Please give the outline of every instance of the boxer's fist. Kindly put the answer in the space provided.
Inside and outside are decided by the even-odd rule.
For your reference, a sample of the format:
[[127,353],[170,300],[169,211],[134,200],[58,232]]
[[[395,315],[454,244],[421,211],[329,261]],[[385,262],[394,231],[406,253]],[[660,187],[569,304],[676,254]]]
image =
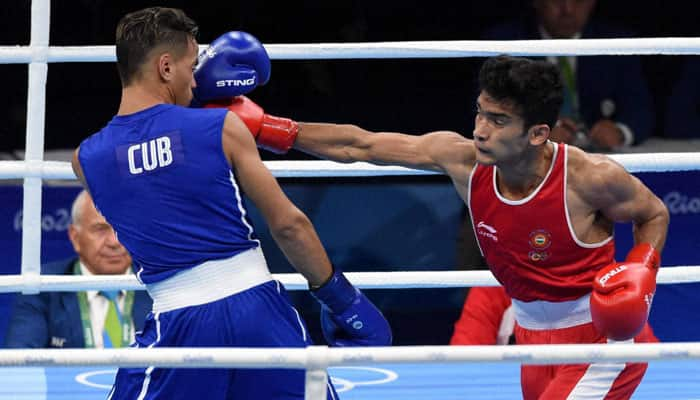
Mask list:
[[262,44],[253,36],[247,33],[238,31],[231,31],[215,39],[199,56],[198,63],[194,73],[195,81],[197,85],[194,91],[195,103],[200,104],[214,100],[226,99],[248,93],[259,85],[264,85],[269,80],[271,65],[269,57]]
[[637,335],[646,324],[656,287],[656,279],[660,258],[657,252],[649,244],[642,244],[632,249],[624,263],[613,263],[600,270],[595,277],[590,301],[592,321],[598,330],[611,339],[620,341],[630,339]]
[[330,280],[321,287],[311,292],[314,297],[321,303],[321,325],[324,337],[330,346],[390,346],[392,339],[391,328],[382,314],[359,290],[352,285],[340,271],[336,269]]
[[298,123],[290,119],[273,116],[265,113],[261,107],[251,100],[244,96],[237,96],[237,97],[224,100],[215,101],[205,104],[205,108],[226,108],[236,114],[246,125],[253,135],[259,147],[263,148],[278,154],[286,153],[293,145],[298,133],[299,129]]

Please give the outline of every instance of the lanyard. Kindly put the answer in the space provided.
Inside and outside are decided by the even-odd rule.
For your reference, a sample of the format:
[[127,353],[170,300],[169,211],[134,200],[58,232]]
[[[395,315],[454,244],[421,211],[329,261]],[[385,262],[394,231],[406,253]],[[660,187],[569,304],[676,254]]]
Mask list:
[[[85,348],[95,348],[94,334],[90,319],[89,306],[86,292],[82,291],[77,293],[85,344]],[[129,347],[132,334],[131,319],[134,297],[134,292],[128,291],[124,301],[124,309],[122,313],[122,347]],[[78,259],[74,264],[74,275],[81,275],[80,263]]]
[[577,89],[576,77],[571,62],[568,57],[564,56],[556,57],[560,68],[566,89],[564,92],[565,100],[563,107],[569,107],[570,116],[578,122],[579,116],[579,99]]

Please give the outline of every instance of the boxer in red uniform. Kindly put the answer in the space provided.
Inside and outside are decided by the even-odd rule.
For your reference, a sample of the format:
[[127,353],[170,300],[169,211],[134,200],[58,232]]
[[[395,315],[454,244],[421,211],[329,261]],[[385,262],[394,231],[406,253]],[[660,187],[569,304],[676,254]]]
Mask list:
[[[228,106],[251,127],[259,142],[274,143],[280,152],[292,147],[324,158],[342,162],[364,161],[382,165],[389,164],[441,172],[450,177],[458,193],[469,207],[480,249],[491,270],[512,299],[517,324],[515,332],[517,344],[605,343],[613,341],[646,342],[655,340],[646,321],[655,289],[655,278],[667,232],[669,215],[664,203],[620,165],[604,155],[589,154],[575,147],[553,143],[547,139],[556,122],[562,99],[561,79],[557,68],[548,62],[502,56],[488,59],[481,68],[479,79],[481,90],[476,102],[474,141],[455,132],[438,131],[419,136],[385,132],[373,133],[356,126],[318,123],[296,123],[280,120],[273,125],[260,123],[272,119],[247,98],[232,99]],[[598,363],[569,365],[523,366],[521,378],[524,399],[629,399],[646,371],[646,363]],[[635,245],[623,263],[614,262],[613,226],[615,222],[632,222],[634,229]]]
[[502,345],[511,343],[514,329],[514,313],[511,299],[502,287],[472,287],[468,293],[459,319],[454,325],[454,330],[449,345]]

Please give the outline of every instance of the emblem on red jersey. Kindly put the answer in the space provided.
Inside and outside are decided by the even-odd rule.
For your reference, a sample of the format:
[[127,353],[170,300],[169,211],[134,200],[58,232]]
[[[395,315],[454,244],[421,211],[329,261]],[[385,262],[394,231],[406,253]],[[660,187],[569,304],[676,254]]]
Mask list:
[[529,258],[533,261],[543,261],[548,258],[549,254],[546,250],[551,246],[551,234],[547,231],[543,229],[538,229],[531,232],[529,236],[529,242],[530,246],[533,250],[528,253]]
[[533,250],[528,253],[528,257],[533,261],[543,261],[547,259],[549,255],[549,253],[545,251],[535,251]]
[[550,247],[551,243],[551,234],[547,231],[543,229],[538,229],[531,232],[529,238],[530,245],[533,249],[538,250],[544,250]]

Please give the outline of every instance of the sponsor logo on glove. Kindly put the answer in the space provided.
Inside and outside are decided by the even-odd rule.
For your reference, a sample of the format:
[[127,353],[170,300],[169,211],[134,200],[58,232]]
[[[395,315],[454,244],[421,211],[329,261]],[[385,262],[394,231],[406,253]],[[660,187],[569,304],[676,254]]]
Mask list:
[[250,78],[241,80],[242,79],[232,79],[222,80],[216,81],[216,86],[219,87],[231,87],[231,86],[235,87],[244,86],[242,87],[251,86],[256,86],[255,76]]
[[628,269],[626,265],[619,265],[613,269],[608,272],[599,279],[599,284],[603,285],[611,278],[621,272]]

